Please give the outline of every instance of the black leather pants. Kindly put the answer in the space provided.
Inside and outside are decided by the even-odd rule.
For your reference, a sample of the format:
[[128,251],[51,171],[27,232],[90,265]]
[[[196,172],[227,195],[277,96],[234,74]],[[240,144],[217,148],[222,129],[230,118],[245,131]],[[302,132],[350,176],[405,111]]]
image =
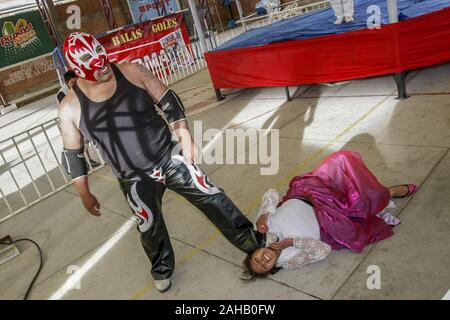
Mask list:
[[155,280],[167,279],[172,275],[175,265],[174,255],[162,212],[162,198],[166,187],[176,192],[184,197],[206,215],[208,219],[212,222],[229,241],[244,252],[249,253],[265,244],[265,235],[253,230],[253,225],[236,206],[223,190],[213,185],[198,166],[187,163],[181,155],[175,155],[147,172],[130,179],[118,179],[121,187],[138,221],[138,229],[141,234],[141,241],[146,253],[152,264],[152,275]]

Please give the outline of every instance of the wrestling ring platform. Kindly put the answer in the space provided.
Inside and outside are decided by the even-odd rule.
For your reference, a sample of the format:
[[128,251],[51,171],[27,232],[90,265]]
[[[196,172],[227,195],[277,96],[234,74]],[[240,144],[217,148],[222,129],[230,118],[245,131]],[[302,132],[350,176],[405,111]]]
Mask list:
[[[397,0],[399,22],[389,24],[388,5],[386,0],[355,0],[354,22],[337,25],[333,23],[335,19],[333,9],[329,8],[315,12],[279,21],[272,24],[247,31],[205,55],[205,57],[218,101],[223,99],[220,89],[231,88],[286,87],[287,100],[291,100],[287,86],[336,82],[392,74],[397,84],[399,99],[407,99],[405,80],[408,71],[439,64],[450,61],[450,0]],[[376,28],[376,17],[378,13],[378,24]]]

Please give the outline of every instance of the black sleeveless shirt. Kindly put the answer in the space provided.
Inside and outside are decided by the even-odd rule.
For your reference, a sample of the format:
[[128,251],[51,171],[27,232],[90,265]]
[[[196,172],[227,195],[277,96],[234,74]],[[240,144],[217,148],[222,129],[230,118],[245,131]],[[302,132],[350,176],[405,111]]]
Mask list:
[[101,102],[94,102],[85,95],[76,84],[72,87],[78,97],[81,109],[79,128],[85,138],[93,142],[99,149],[104,160],[112,169],[114,174],[119,178],[128,178],[147,170],[169,155],[171,147],[171,133],[169,127],[155,109],[155,103],[145,90],[136,86],[129,82],[115,65],[111,64],[116,80],[116,91],[110,98]]

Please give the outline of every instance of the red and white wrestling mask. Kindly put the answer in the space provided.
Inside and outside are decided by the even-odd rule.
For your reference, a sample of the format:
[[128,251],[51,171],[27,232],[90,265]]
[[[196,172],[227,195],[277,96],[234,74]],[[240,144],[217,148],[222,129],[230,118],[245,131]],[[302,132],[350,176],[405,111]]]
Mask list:
[[109,63],[108,57],[105,48],[92,35],[81,32],[73,32],[65,40],[63,49],[65,57],[69,65],[80,78],[92,81],[97,81],[94,75],[96,71],[98,71],[106,67]]

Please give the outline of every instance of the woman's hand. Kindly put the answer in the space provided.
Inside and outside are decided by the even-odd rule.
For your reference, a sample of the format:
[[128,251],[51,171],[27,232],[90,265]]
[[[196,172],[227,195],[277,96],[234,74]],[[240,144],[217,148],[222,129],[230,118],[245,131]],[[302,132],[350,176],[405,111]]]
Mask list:
[[256,225],[258,231],[262,233],[267,233],[268,231],[268,227],[267,223],[268,219],[268,215],[269,214],[265,213],[261,215],[260,215],[257,220]]
[[270,247],[273,249],[278,250],[282,250],[289,247],[293,246],[293,238],[287,238],[280,241],[273,243]]

